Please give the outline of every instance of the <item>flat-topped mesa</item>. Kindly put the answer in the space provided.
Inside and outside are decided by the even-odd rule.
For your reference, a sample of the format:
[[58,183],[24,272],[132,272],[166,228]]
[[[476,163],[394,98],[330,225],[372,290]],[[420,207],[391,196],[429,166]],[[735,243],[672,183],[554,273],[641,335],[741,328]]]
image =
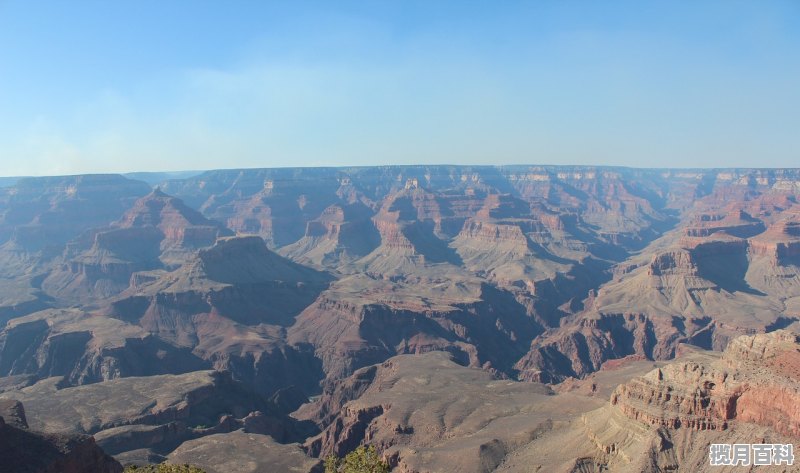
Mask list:
[[701,214],[695,217],[694,221],[683,231],[686,237],[708,237],[717,232],[723,232],[735,237],[746,238],[756,235],[764,231],[766,227],[762,221],[753,217],[746,212],[740,209],[736,209],[731,211],[724,215]]
[[773,264],[779,266],[796,265],[800,265],[800,219],[794,218],[777,222],[771,226],[762,234],[750,239],[750,252],[752,256],[770,258]]
[[323,237],[332,240],[338,240],[347,233],[347,227],[352,226],[356,226],[369,221],[374,212],[368,207],[361,203],[355,203],[344,205],[340,204],[332,205],[326,208],[319,217],[308,222],[306,226],[305,237],[313,238],[316,237]]
[[493,194],[488,187],[478,185],[474,186],[470,185],[466,187],[460,186],[456,189],[438,190],[432,190],[426,187],[412,186],[388,195],[381,208],[381,213],[390,213],[395,214],[398,221],[423,223],[432,227],[432,233],[438,238],[444,240],[452,238],[460,231],[465,219],[476,216],[481,210],[487,206],[486,200],[492,198]]
[[690,251],[682,249],[680,250],[668,251],[655,255],[648,266],[648,274],[652,276],[681,275],[692,276],[698,276],[698,269]]
[[[476,240],[476,243],[490,244],[495,243],[507,243],[519,248],[524,252],[527,248],[528,240],[520,224],[506,224],[470,219],[465,222],[462,230],[459,234],[457,238],[465,238]],[[534,227],[533,222],[520,222],[529,227]]]
[[[418,208],[415,199],[409,198],[408,193],[423,193],[423,189],[413,189],[409,191],[402,191],[386,202],[381,209],[372,219],[374,226],[377,230],[380,237],[380,245],[366,259],[374,260],[376,256],[377,260],[388,258],[406,258],[415,261],[415,264],[424,263],[430,252],[428,246],[441,247],[446,244],[435,236],[439,219],[419,219],[420,213],[427,213],[422,207]],[[371,263],[371,268],[380,272],[385,272],[387,266],[381,263],[377,264]],[[398,261],[390,264],[399,266]]]
[[254,235],[242,235],[240,236],[219,238],[212,247],[202,250],[198,253],[198,257],[205,262],[210,261],[224,260],[226,257],[239,256],[243,254],[268,254],[272,253],[265,245],[264,241],[261,237]]
[[416,210],[411,204],[409,199],[396,195],[387,199],[377,213],[372,218],[381,234],[383,241],[384,231],[385,229],[399,228],[401,223],[407,221],[412,221],[416,219]]
[[683,247],[689,249],[693,257],[698,259],[731,255],[745,255],[748,247],[747,240],[725,234],[715,234],[711,239],[694,239],[684,238],[680,240]]
[[722,357],[729,367],[735,369],[743,363],[773,363],[778,355],[790,353],[800,346],[800,336],[782,329],[771,333],[754,336],[744,336],[733,339],[726,348]]
[[731,256],[742,256],[746,255],[748,244],[747,240],[722,233],[716,233],[710,238],[686,237],[681,238],[679,242],[680,248],[663,252],[655,255],[649,264],[648,274],[656,276],[672,275],[701,276],[705,262]]
[[[307,222],[319,216],[325,208],[338,201],[337,190],[340,185],[334,172],[324,176],[317,170],[308,172],[297,170],[284,171],[276,170],[261,170],[250,173],[242,171],[228,175],[224,178],[232,180],[224,185],[231,186],[219,194],[211,193],[200,209],[205,215],[225,223],[227,227],[238,233],[247,234],[255,234],[264,238],[270,248],[279,248],[296,242],[303,237]],[[240,177],[249,176],[247,185],[241,186]],[[220,173],[210,172],[208,178],[214,179]]]
[[731,342],[721,357],[708,355],[693,361],[675,362],[617,387],[611,398],[611,403],[629,417],[652,425],[700,430],[726,430],[735,422],[747,422],[769,427],[782,434],[800,437],[800,344],[797,335],[782,330],[766,334],[739,337]]
[[399,212],[398,217],[401,220],[414,221],[433,221],[438,226],[441,222],[444,213],[443,202],[437,194],[419,186],[416,179],[413,179],[414,184],[397,193],[388,199],[386,209],[390,212]]

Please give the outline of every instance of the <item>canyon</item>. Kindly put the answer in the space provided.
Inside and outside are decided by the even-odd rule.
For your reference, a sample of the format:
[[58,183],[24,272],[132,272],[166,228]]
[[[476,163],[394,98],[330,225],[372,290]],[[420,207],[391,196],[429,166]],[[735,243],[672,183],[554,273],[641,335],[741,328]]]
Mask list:
[[[5,419],[3,435],[76,436],[89,456],[112,455],[120,465],[195,460],[208,471],[257,471],[270,465],[288,471],[318,471],[325,454],[343,455],[363,444],[375,445],[397,472],[456,471],[707,471],[708,444],[752,440],[791,443],[800,435],[799,387],[800,277],[800,169],[644,169],[586,166],[438,166],[215,170],[144,182],[136,175],[93,175],[19,179],[0,186],[0,403],[21,402],[27,414],[24,427]],[[222,451],[242,452],[239,470],[218,460]]]

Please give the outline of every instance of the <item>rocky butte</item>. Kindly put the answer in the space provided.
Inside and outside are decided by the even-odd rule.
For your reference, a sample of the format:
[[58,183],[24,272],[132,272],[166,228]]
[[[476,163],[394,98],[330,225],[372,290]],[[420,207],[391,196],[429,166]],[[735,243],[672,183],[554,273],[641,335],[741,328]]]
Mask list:
[[[793,443],[800,435],[797,388],[800,308],[800,169],[713,169],[669,170],[587,166],[450,166],[213,170],[146,184],[132,176],[94,175],[5,180],[0,188],[0,388],[5,446],[28,437],[53,455],[23,461],[17,452],[0,454],[0,469],[28,461],[33,471],[78,467],[86,471],[112,471],[120,465],[194,461],[209,472],[318,471],[325,454],[344,455],[361,444],[374,444],[396,471],[700,472],[708,470],[707,455],[710,443],[762,442]],[[242,460],[234,464],[220,462],[221,451]]]

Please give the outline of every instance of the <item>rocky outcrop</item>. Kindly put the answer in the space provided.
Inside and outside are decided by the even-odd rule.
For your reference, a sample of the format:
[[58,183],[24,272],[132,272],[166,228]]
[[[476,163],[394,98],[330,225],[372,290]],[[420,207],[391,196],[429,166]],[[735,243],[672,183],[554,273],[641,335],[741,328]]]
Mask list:
[[210,247],[219,237],[232,235],[232,232],[219,223],[206,218],[197,211],[189,207],[181,200],[168,195],[157,188],[147,196],[137,201],[130,210],[125,213],[117,225],[122,228],[143,228],[156,227],[163,235],[162,248],[167,249],[174,246],[188,249]]
[[794,218],[780,221],[774,224],[764,233],[750,240],[750,251],[753,256],[768,258],[773,265],[780,266],[786,266],[791,265],[800,266],[800,219]]
[[[363,443],[372,440],[366,432],[372,422],[384,413],[386,407],[378,405],[368,407],[352,408],[344,407],[324,432],[318,437],[308,443],[306,447],[309,454],[316,457],[323,457],[332,454],[340,457],[355,449]],[[404,433],[404,431],[413,432],[413,429],[405,429],[398,427],[398,433]]]
[[514,361],[524,353],[529,343],[541,329],[540,325],[528,315],[528,309],[510,293],[485,285],[475,285],[475,280],[437,281],[434,290],[421,291],[418,284],[395,284],[378,279],[367,279],[362,276],[354,276],[347,280],[341,280],[298,316],[297,321],[288,331],[288,340],[294,344],[305,344],[313,346],[327,376],[333,380],[349,375],[359,368],[385,360],[397,354],[418,353],[440,350],[449,351],[462,363],[510,375]]
[[284,327],[294,324],[294,318],[324,290],[332,279],[329,275],[289,261],[269,250],[261,238],[253,236],[221,239],[211,248],[203,250],[177,270],[159,275],[150,282],[142,281],[142,285],[121,295],[102,312],[107,316],[136,325],[168,344],[186,349],[216,369],[232,371],[238,379],[247,380],[268,394],[292,385],[311,391],[315,388],[320,375],[318,363],[306,348],[289,346],[284,339]]
[[[287,417],[288,407],[274,399],[270,400],[233,379],[229,372],[203,371],[177,375],[124,378],[83,386],[58,389],[58,378],[42,381],[14,394],[22,399],[33,414],[28,420],[34,429],[93,435],[98,445],[112,455],[147,451],[151,455],[165,455],[187,440],[243,429],[250,433],[269,436],[277,442],[300,441],[309,434],[307,427]],[[6,416],[11,422],[21,416]],[[7,402],[0,397],[0,405]]]
[[188,349],[171,345],[137,327],[111,318],[94,316],[79,310],[48,310],[12,320],[0,333],[0,376],[26,375],[38,380],[55,376],[62,377],[61,384],[67,386],[91,383],[128,376],[144,376],[169,373],[177,373],[210,367],[208,363],[195,356]]
[[[584,300],[582,312],[562,318],[560,326],[534,342],[529,353],[517,364],[523,379],[559,381],[568,376],[583,376],[597,369],[607,359],[635,354],[657,360],[671,359],[680,342],[689,342],[708,349],[722,350],[729,340],[739,335],[769,331],[792,324],[793,318],[785,313],[785,301],[800,296],[800,278],[795,266],[778,264],[774,256],[764,257],[763,243],[771,240],[774,230],[793,218],[792,202],[788,201],[789,208],[776,208],[773,194],[766,192],[735,201],[736,205],[746,205],[748,211],[708,212],[702,210],[728,207],[731,201],[714,194],[697,202],[700,217],[689,216],[682,230],[669,233],[639,255],[630,258],[616,267],[614,278]],[[729,229],[703,233],[689,232],[687,228],[715,228],[729,224]],[[750,231],[732,231],[734,224],[747,225]],[[771,221],[778,222],[769,226],[768,231],[751,236]],[[603,320],[602,329],[593,328]],[[637,316],[626,320],[625,314]]]
[[741,337],[733,340],[720,359],[709,358],[698,362],[674,363],[655,370],[642,377],[620,385],[611,397],[611,402],[630,418],[650,424],[671,429],[726,430],[735,422],[746,422],[765,426],[784,435],[800,437],[800,339],[793,333],[778,331],[767,334]]
[[327,427],[335,417],[339,416],[341,407],[348,402],[359,398],[372,384],[378,371],[377,366],[372,365],[357,370],[349,377],[325,385],[323,391],[317,401],[303,405],[299,411],[295,414],[298,418],[311,420],[319,425]]
[[534,341],[529,352],[516,363],[515,367],[518,371],[518,379],[539,382],[559,382],[569,377],[583,377],[600,369],[606,361],[635,355],[653,359],[669,359],[675,355],[676,340],[681,339],[681,335],[673,325],[672,320],[653,320],[641,313],[624,313],[620,314],[604,314],[594,317],[578,317],[574,329],[568,330],[555,329]]
[[370,253],[380,244],[380,235],[371,220],[372,210],[361,202],[344,205],[335,205],[327,208],[319,218],[308,222],[304,237],[298,241],[281,249],[279,253],[296,261],[310,263],[319,267],[337,267],[353,261]]
[[648,268],[648,274],[654,276],[661,276],[678,274],[688,276],[698,276],[698,271],[695,261],[693,260],[691,252],[677,250],[661,253],[654,256]]
[[701,214],[696,216],[693,221],[688,224],[684,230],[684,234],[689,237],[708,237],[718,232],[741,238],[748,238],[757,235],[765,230],[764,222],[751,216],[751,215],[740,209],[729,211],[726,215],[717,215]]
[[[522,229],[519,225],[500,224],[475,220],[466,221],[461,233],[464,237],[476,240],[484,244],[490,244],[507,243],[518,248],[520,256],[528,252],[528,240]],[[535,226],[531,225],[534,222],[526,222],[531,227],[526,229],[528,231],[536,231]]]
[[92,229],[67,244],[62,260],[42,283],[43,290],[51,296],[70,302],[84,302],[111,297],[127,289],[135,272],[159,269],[171,269],[189,259],[195,250],[212,246],[219,237],[229,236],[233,233],[216,222],[208,220],[198,212],[186,206],[183,202],[156,189],[146,196],[137,200],[121,218],[106,228]]
[[247,381],[267,395],[290,386],[296,386],[308,392],[315,390],[321,374],[318,362],[309,349],[289,346],[284,339],[283,328],[328,285],[329,276],[291,262],[269,251],[259,237],[220,240],[215,247],[201,252],[181,268],[170,273],[162,272],[140,280],[138,286],[120,296],[104,309],[94,313],[78,310],[51,310],[12,320],[0,333],[0,376],[28,375],[38,379],[61,375],[64,385],[73,386],[123,377],[181,373],[212,368],[231,371],[238,379]]
[[[194,279],[206,278],[210,281],[225,284],[254,284],[267,281],[300,282],[309,283],[329,281],[331,278],[323,273],[290,262],[269,250],[262,239],[251,236],[220,239],[213,247],[199,252],[196,258],[188,263],[183,271],[179,272],[179,277],[184,275]],[[182,283],[192,282],[180,279]]]
[[91,436],[72,434],[43,433],[29,429],[22,406],[19,402],[0,399],[0,472],[7,473],[122,473],[122,466],[95,444],[94,440]]

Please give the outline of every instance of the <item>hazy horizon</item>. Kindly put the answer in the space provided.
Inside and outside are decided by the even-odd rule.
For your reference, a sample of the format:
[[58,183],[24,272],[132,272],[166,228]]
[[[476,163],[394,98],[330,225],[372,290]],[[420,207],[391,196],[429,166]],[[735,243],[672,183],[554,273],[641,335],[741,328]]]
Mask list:
[[0,101],[0,177],[102,173],[167,172],[201,169],[441,164],[446,165],[587,165],[650,168],[796,168],[800,137],[797,132],[800,97],[800,3],[789,1],[749,2],[708,1],[702,2],[473,2],[234,2],[222,4],[210,1],[34,2],[0,0]]
[[130,171],[108,172],[94,172],[59,174],[0,175],[0,179],[9,182],[20,179],[32,178],[64,177],[90,175],[121,175],[129,178],[136,179],[136,175],[162,175],[169,176],[169,179],[183,179],[199,175],[207,172],[224,171],[251,171],[281,169],[350,169],[376,167],[457,167],[472,168],[503,167],[512,168],[516,167],[571,168],[627,169],[649,171],[736,171],[759,170],[793,170],[800,169],[800,166],[793,166],[775,167],[771,166],[697,167],[660,167],[588,164],[558,164],[536,163],[484,164],[465,164],[451,163],[421,164],[387,163],[389,164],[361,165],[294,166],[265,166],[243,167],[229,167],[189,170],[183,169],[171,171]]

